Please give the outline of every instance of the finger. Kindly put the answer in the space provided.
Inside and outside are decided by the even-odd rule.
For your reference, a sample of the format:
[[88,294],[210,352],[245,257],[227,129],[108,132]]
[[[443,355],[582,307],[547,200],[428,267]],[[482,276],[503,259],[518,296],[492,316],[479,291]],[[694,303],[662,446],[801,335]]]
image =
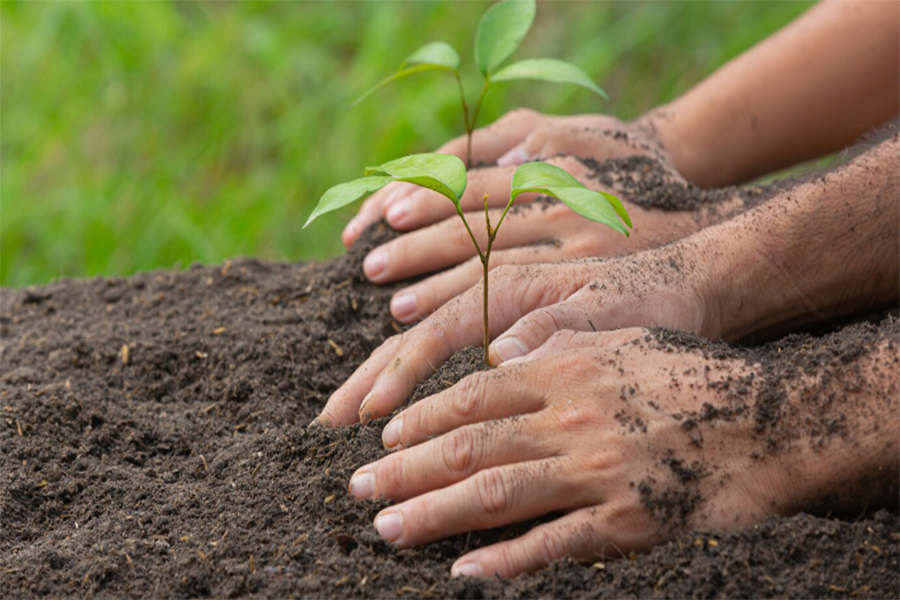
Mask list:
[[[402,236],[385,245],[375,249],[365,258],[363,265],[364,274],[374,283],[383,283],[441,269],[459,264],[477,253],[468,231],[455,214],[455,209],[446,198],[440,198],[434,206],[445,205],[454,211],[454,215],[435,225],[409,234],[414,237]],[[497,235],[494,247],[498,249],[528,245],[562,236],[568,227],[554,216],[571,215],[570,209],[566,209],[555,213],[539,214],[509,212],[502,225],[502,234]],[[466,220],[481,249],[485,247],[487,237],[484,220],[482,203],[474,207],[475,212],[466,213]],[[586,172],[584,165],[569,157],[559,157],[547,162],[565,169],[575,176],[583,178]],[[537,194],[523,194],[516,199],[517,204],[526,204],[536,198]],[[498,209],[491,212],[492,224],[496,228],[502,211]],[[507,180],[505,194],[508,199],[509,189]]]
[[365,228],[381,219],[386,209],[386,204],[394,201],[397,197],[406,195],[417,187],[412,184],[405,182],[394,182],[386,186],[371,196],[363,202],[357,215],[349,221],[342,234],[342,241],[347,248],[353,244]]
[[[397,291],[390,302],[391,313],[398,322],[409,323],[427,316],[453,298],[464,292],[480,281],[483,276],[483,266],[478,257],[474,257],[453,268],[430,277],[410,287]],[[571,257],[567,247],[560,244],[537,244],[513,249],[492,251],[489,266],[491,271],[503,265],[520,265],[555,262],[567,259]]]
[[525,315],[491,344],[490,351],[492,364],[500,364],[505,361],[524,356],[541,346],[555,333],[562,330],[583,331],[596,331],[617,329],[625,325],[640,325],[632,316],[638,310],[638,306],[624,306],[613,304],[598,306],[600,299],[594,297],[599,291],[592,289],[584,289],[573,295],[563,302],[542,307]]
[[[385,204],[384,211],[385,218],[392,227],[401,230],[409,230],[419,228],[456,215],[455,205],[437,192],[422,188],[417,188],[406,196],[400,197],[390,204]],[[488,205],[493,208],[504,208],[509,202],[511,181],[517,166],[504,166],[468,170],[468,186],[460,201],[460,206],[463,211],[484,211],[484,195],[488,194]],[[587,178],[588,170],[582,162],[569,156],[555,156],[545,161],[565,170],[590,187],[598,185]],[[537,194],[528,193],[519,195],[516,199],[516,204],[527,204],[537,198]]]
[[394,500],[404,500],[457,483],[482,470],[529,460],[536,460],[554,456],[558,450],[546,437],[542,437],[532,421],[519,419],[515,420],[493,421],[464,426],[426,443],[392,454],[358,470],[351,479],[349,489],[356,499],[387,498]]
[[[517,109],[508,112],[489,126],[474,130],[472,138],[472,164],[487,163],[492,164],[511,147],[522,141],[530,131],[540,123],[550,117],[529,109]],[[468,143],[467,136],[461,136],[449,142],[439,149],[437,153],[453,154],[465,161]]]
[[609,557],[617,557],[629,552],[647,548],[649,536],[644,518],[635,511],[623,511],[610,505],[603,505],[579,509],[551,522],[539,525],[520,537],[475,550],[459,558],[451,568],[451,575],[457,576],[513,578],[521,574],[534,572],[556,561],[567,557],[584,560],[593,560]]
[[[456,215],[456,209],[452,202],[436,192],[422,188],[417,188],[407,195],[399,197],[394,201],[384,206],[384,217],[393,228],[400,230],[410,230],[422,227]],[[509,201],[511,181],[517,167],[513,166],[504,166],[469,170],[467,188],[460,201],[460,206],[463,211],[484,211],[484,195],[487,194],[489,207],[496,208],[505,208]],[[564,169],[590,187],[597,185],[587,178],[588,170],[580,161],[569,156],[555,156],[545,162]],[[539,195],[532,193],[525,193],[516,197],[516,204],[526,204],[535,200]]]
[[422,544],[463,532],[491,528],[513,523],[558,510],[565,510],[579,505],[589,492],[580,480],[565,476],[562,459],[550,458],[482,470],[462,481],[445,488],[427,493],[384,510],[376,516],[375,527],[384,539],[402,548]]
[[346,426],[357,422],[360,400],[371,387],[377,376],[384,368],[399,346],[401,342],[403,334],[391,337],[375,350],[370,356],[351,376],[340,388],[331,395],[321,413],[314,419],[313,423],[326,426]]
[[[475,256],[488,245],[484,212],[467,212],[465,216],[468,230],[458,217],[451,217],[437,224],[408,233],[372,250],[363,261],[363,271],[367,278],[376,284],[405,279],[418,275],[458,265]],[[535,227],[534,219],[524,219],[524,215],[508,215],[504,221],[502,235],[496,236],[493,248],[497,250],[518,246],[525,246],[550,239],[556,234],[558,223],[548,220],[540,227]],[[496,225],[502,214],[501,209],[490,210],[492,224]]]
[[648,333],[646,329],[636,327],[604,332],[585,332],[566,329],[553,333],[548,340],[525,356],[505,361],[500,366],[507,368],[577,348],[610,348],[623,345],[638,339],[644,338]]
[[[484,323],[482,314],[483,288],[476,286],[448,303],[424,321],[408,332],[397,352],[374,382],[370,391],[360,406],[360,417],[362,421],[387,415],[404,401],[418,383],[428,376],[457,350],[481,343]],[[573,293],[585,283],[590,274],[584,264],[555,264],[517,267],[504,266],[495,270],[491,278],[491,293],[489,307],[489,334],[493,336],[505,330],[523,315],[541,306],[559,301]]]
[[537,411],[544,407],[545,390],[539,378],[534,376],[534,370],[514,369],[509,374],[498,377],[496,371],[485,371],[473,373],[448,389],[414,404],[392,419],[385,427],[382,433],[382,440],[386,448],[410,447],[462,426]]
[[[384,207],[384,217],[392,227],[404,231],[419,228],[445,219],[457,214],[454,204],[441,194],[425,188],[418,188]],[[515,167],[487,167],[468,171],[467,188],[460,201],[460,206],[463,211],[484,210],[484,195],[487,194],[489,206],[493,208],[501,208],[506,206],[509,200],[510,184]],[[533,200],[523,196],[522,203]]]
[[653,149],[646,145],[642,146],[629,142],[629,133],[619,124],[604,118],[594,125],[586,125],[583,119],[576,120],[564,118],[546,122],[535,129],[519,144],[497,159],[498,166],[518,165],[526,162],[563,154],[602,161],[620,157],[641,154],[652,154]]

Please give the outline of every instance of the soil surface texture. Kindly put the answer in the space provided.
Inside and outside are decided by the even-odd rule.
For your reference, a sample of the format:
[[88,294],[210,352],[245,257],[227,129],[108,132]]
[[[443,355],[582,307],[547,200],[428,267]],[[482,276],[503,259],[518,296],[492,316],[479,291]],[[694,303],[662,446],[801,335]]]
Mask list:
[[[306,427],[330,395],[383,340],[401,329],[388,315],[391,287],[369,285],[359,268],[365,251],[393,234],[378,224],[345,256],[325,263],[278,264],[238,258],[219,266],[144,273],[125,279],[64,280],[39,288],[2,291],[0,413],[0,587],[5,597],[460,597],[710,597],[761,596],[824,597],[897,597],[900,593],[900,522],[895,511],[879,510],[840,519],[805,515],[772,519],[735,533],[689,532],[647,554],[590,564],[562,561],[541,572],[508,582],[449,578],[450,565],[463,551],[520,534],[532,523],[460,536],[417,549],[398,552],[379,538],[370,522],[384,503],[353,501],[346,489],[352,471],[384,454],[379,437],[385,420],[339,430]],[[839,341],[885,331],[896,336],[896,322],[889,318],[864,330],[849,328],[831,334],[828,358],[806,352],[817,339],[806,334],[752,349],[715,345],[671,332],[655,332],[658,342],[682,351],[719,352],[769,364],[775,376],[850,353]],[[479,350],[458,353],[416,391],[411,402],[443,389],[479,367]]]

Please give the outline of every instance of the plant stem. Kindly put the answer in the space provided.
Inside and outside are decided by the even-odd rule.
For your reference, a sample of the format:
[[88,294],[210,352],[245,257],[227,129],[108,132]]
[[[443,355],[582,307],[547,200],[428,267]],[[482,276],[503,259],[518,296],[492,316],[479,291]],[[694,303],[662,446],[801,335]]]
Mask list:
[[[490,366],[489,343],[490,342],[489,331],[489,263],[487,258],[482,260],[483,268],[483,359],[486,366]],[[488,256],[490,251],[488,250]]]
[[462,220],[466,229],[469,234],[475,248],[478,253],[479,258],[484,262],[485,261],[485,257],[481,250],[481,249],[458,203],[455,205],[458,214]]
[[456,79],[458,86],[466,131],[468,140],[467,143],[466,168],[471,168],[471,140],[473,127],[473,123],[470,124],[468,106],[462,81],[458,70],[453,69],[453,73]]
[[471,158],[472,136],[476,126],[478,117],[483,100],[490,85],[490,79],[485,75],[484,84],[475,106],[471,121],[468,125],[467,130],[467,168],[471,166]]
[[489,215],[488,194],[483,195],[488,240],[486,250],[482,256],[483,274],[483,358],[486,366],[491,366],[490,360],[489,349],[490,338],[489,331],[489,263],[491,250],[493,242],[496,236],[496,230],[492,228]]

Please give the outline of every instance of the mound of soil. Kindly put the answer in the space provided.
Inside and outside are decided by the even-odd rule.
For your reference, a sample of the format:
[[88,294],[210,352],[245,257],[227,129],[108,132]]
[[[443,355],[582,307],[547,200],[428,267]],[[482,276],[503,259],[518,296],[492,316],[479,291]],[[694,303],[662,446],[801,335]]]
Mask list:
[[[360,264],[366,250],[392,234],[379,224],[346,256],[325,263],[277,264],[241,259],[218,266],[141,274],[125,279],[64,280],[39,289],[3,290],[0,410],[0,586],[6,596],[264,597],[509,597],[513,596],[594,597],[836,596],[893,597],[900,595],[900,522],[895,512],[881,511],[847,520],[801,516],[769,519],[753,528],[733,533],[691,532],[644,555],[589,565],[563,561],[542,572],[509,582],[449,578],[449,566],[464,550],[520,534],[531,523],[456,537],[418,549],[397,552],[377,536],[370,522],[383,504],[354,502],[346,491],[351,472],[383,454],[379,436],[385,420],[339,430],[306,427],[330,394],[379,343],[399,329],[387,311],[391,287],[370,285],[362,278]],[[478,350],[460,352],[417,390],[413,401],[452,384],[479,365]],[[661,342],[689,347],[702,342],[658,333]]]

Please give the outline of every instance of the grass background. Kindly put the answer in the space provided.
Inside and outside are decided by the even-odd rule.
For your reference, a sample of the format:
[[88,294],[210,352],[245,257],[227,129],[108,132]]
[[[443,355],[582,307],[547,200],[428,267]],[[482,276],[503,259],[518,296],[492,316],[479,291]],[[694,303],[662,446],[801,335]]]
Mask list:
[[[352,209],[329,215],[304,232],[300,227],[323,191],[332,185],[361,175],[363,167],[416,151],[429,151],[462,131],[456,88],[446,74],[426,74],[390,86],[351,112],[346,108],[356,95],[396,67],[403,58],[427,41],[444,40],[454,45],[463,56],[469,92],[478,92],[478,76],[471,64],[474,28],[489,3],[452,1],[130,2],[119,0],[79,2],[36,1],[0,3],[0,283],[6,286],[41,284],[59,276],[125,275],[150,268],[219,262],[234,254],[286,260],[329,257],[343,251],[338,236]],[[566,59],[580,66],[604,87],[613,100],[604,104],[581,88],[525,82],[494,86],[484,108],[482,125],[518,105],[553,113],[601,111],[628,119],[676,96],[717,67],[799,15],[810,2],[559,2],[540,2],[535,27],[515,57],[545,56]]]

